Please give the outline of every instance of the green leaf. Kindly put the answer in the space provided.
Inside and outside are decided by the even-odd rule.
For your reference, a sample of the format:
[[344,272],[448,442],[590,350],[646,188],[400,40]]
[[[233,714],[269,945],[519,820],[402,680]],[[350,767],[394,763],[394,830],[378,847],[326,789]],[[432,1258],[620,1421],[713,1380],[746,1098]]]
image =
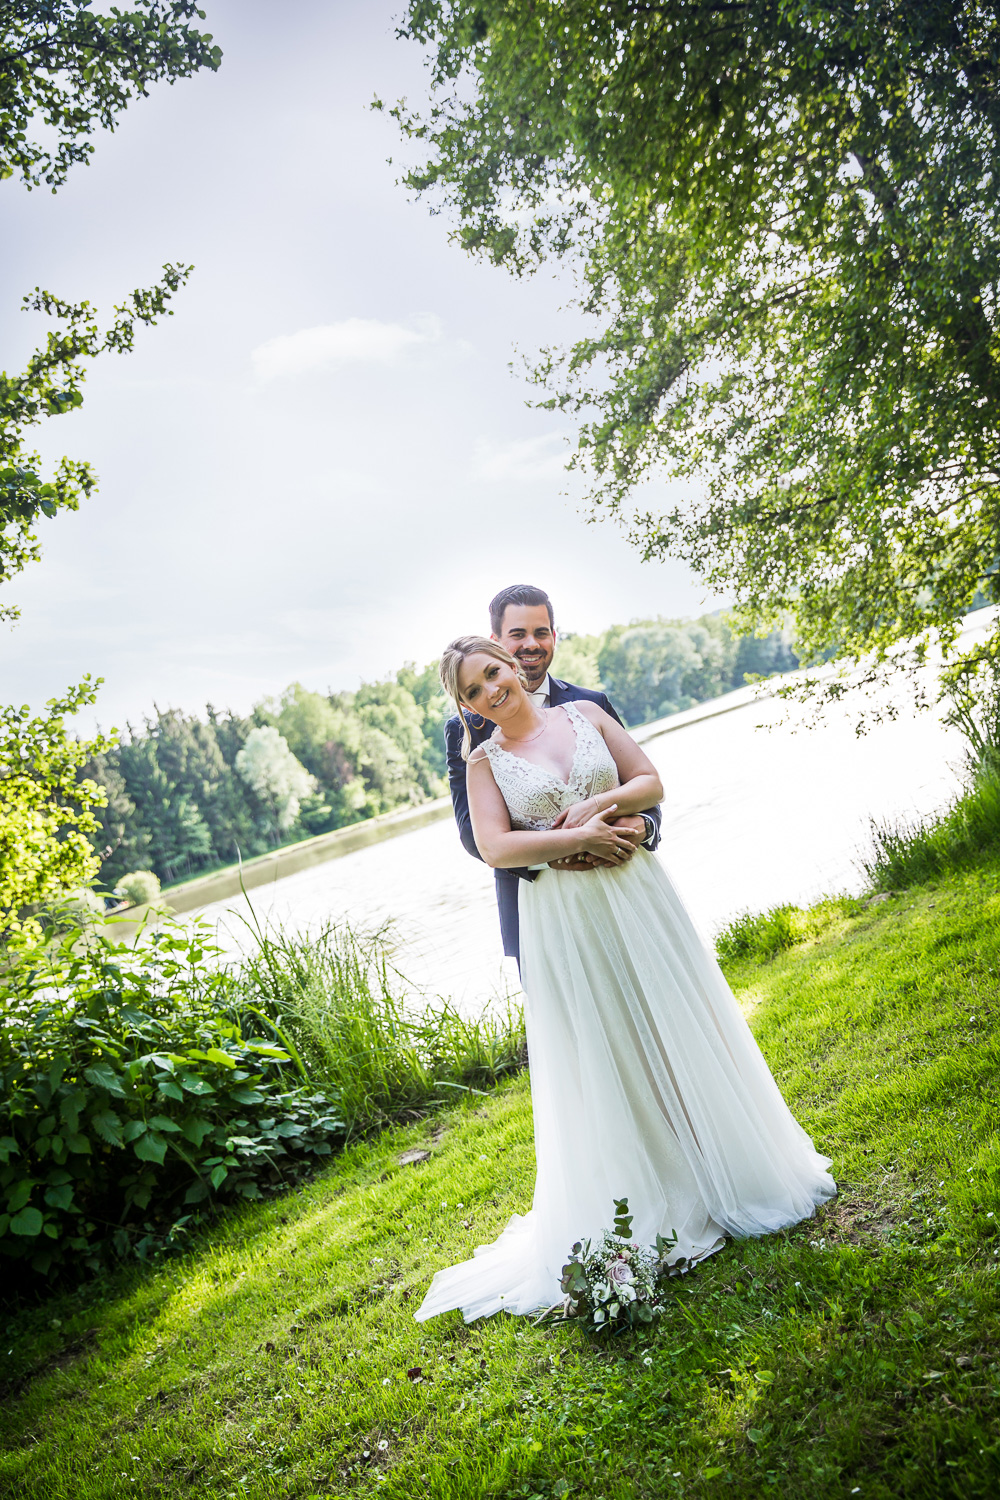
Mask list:
[[169,1133],[179,1133],[182,1127],[171,1119],[163,1115],[158,1114],[151,1117],[149,1121],[150,1126],[162,1131]]
[[755,1444],[759,1443],[764,1439],[765,1433],[760,1429],[750,1427],[747,1431],[747,1436],[750,1441]]
[[175,1070],[175,1065],[184,1063],[186,1059],[183,1055],[170,1053],[150,1053],[142,1061],[152,1061],[158,1068],[171,1073]]
[[7,1208],[10,1213],[15,1214],[26,1205],[30,1197],[35,1184],[34,1179],[21,1179],[7,1194]]
[[10,1136],[4,1136],[0,1138],[0,1164],[5,1164],[10,1160],[11,1156],[20,1154],[20,1148],[14,1138]]
[[10,1232],[16,1235],[24,1237],[35,1237],[42,1232],[44,1221],[43,1215],[37,1208],[28,1206],[12,1217],[10,1223]]
[[72,1206],[74,1195],[73,1185],[51,1186],[47,1188],[44,1194],[44,1200],[50,1207],[67,1210]]
[[228,1170],[224,1165],[220,1164],[213,1169],[210,1175],[210,1180],[213,1187],[218,1189],[225,1180],[228,1175]]
[[73,1153],[80,1154],[92,1154],[92,1149],[90,1141],[83,1135],[79,1133],[70,1134],[65,1137],[65,1143],[68,1150]]
[[148,1126],[145,1121],[135,1119],[127,1122],[124,1128],[123,1135],[124,1142],[129,1143],[133,1142],[147,1131]]
[[713,1478],[718,1476],[724,1472],[723,1467],[714,1466],[704,1470],[704,1477],[707,1479]]
[[158,1092],[163,1096],[178,1101],[183,1101],[184,1095],[182,1089],[172,1079],[161,1079],[157,1081]]
[[122,1123],[117,1114],[109,1109],[95,1113],[91,1118],[90,1125],[100,1139],[110,1145],[119,1146],[123,1145]]
[[184,1137],[196,1147],[200,1147],[206,1136],[210,1134],[214,1127],[212,1123],[202,1117],[191,1117],[181,1126],[181,1131]]
[[85,1070],[84,1077],[96,1087],[101,1087],[120,1097],[124,1097],[124,1092],[117,1074],[108,1063],[99,1063]]
[[185,1091],[192,1094],[202,1096],[216,1093],[214,1087],[205,1080],[192,1073],[186,1071],[179,1074],[179,1082]]
[[150,1131],[137,1140],[134,1145],[134,1153],[140,1160],[149,1161],[161,1165],[164,1160],[168,1144],[164,1137],[155,1132]]
[[55,1091],[69,1065],[70,1059],[66,1054],[61,1053],[54,1058],[50,1066],[47,1076],[47,1080],[51,1090]]
[[229,1098],[240,1104],[251,1104],[264,1102],[267,1097],[265,1093],[253,1088],[245,1087],[238,1087],[229,1091]]
[[208,1060],[226,1068],[235,1069],[237,1065],[236,1061],[233,1057],[217,1048],[211,1047],[203,1056]]

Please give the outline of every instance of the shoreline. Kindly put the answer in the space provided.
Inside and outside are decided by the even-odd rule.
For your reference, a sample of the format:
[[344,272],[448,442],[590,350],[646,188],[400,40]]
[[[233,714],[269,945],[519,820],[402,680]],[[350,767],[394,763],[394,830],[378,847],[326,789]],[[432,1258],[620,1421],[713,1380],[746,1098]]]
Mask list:
[[[115,919],[135,928],[164,914],[184,914],[240,894],[241,882],[247,891],[274,883],[290,875],[446,819],[452,815],[451,797],[445,796],[414,806],[405,807],[285,846],[242,863],[237,863],[164,888],[158,901],[150,906],[133,908]],[[800,668],[795,671],[742,687],[630,730],[637,742],[644,745],[663,736],[775,697],[781,688],[811,670]],[[961,636],[978,632],[990,623],[996,610],[995,606],[967,616]],[[821,674],[835,672],[834,664],[818,669]]]

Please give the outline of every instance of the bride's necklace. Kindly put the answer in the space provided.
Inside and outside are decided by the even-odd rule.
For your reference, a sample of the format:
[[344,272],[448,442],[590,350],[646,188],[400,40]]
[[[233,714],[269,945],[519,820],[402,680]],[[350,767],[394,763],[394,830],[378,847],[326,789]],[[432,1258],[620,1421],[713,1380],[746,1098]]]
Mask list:
[[546,725],[544,718],[542,724],[538,731],[528,736],[517,738],[513,738],[505,733],[504,737],[510,743],[522,745],[533,741],[539,737],[544,732]]

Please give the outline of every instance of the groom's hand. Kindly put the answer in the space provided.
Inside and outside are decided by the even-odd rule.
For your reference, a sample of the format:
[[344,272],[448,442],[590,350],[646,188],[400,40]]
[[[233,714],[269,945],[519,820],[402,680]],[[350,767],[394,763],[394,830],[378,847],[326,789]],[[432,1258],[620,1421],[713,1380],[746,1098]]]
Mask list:
[[614,821],[611,826],[631,836],[635,848],[641,847],[646,837],[645,819],[640,815],[623,815]]
[[[579,855],[569,856],[562,860],[550,861],[550,866],[562,870],[588,870],[597,867],[612,867],[623,862],[619,860],[613,861],[603,860],[593,854],[586,853]],[[612,826],[628,836],[636,849],[642,846],[646,836],[645,821],[640,815],[624,815],[613,821]]]

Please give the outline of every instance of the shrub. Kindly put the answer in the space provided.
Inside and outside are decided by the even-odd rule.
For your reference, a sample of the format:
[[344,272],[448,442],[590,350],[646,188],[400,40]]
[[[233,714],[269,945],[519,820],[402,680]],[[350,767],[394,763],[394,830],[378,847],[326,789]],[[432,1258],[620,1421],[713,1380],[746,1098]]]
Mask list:
[[89,887],[82,887],[53,902],[49,910],[42,908],[39,915],[56,925],[75,928],[86,927],[88,923],[103,916],[106,908],[103,898]]
[[302,1087],[287,1051],[231,1012],[232,976],[212,963],[218,955],[199,929],[165,926],[134,948],[113,939],[114,924],[100,922],[59,939],[7,948],[0,973],[0,1253],[42,1274],[56,1268],[97,1268],[110,1253],[146,1255],[182,1236],[201,1207],[282,1187],[306,1172],[344,1136],[344,1127],[324,1095]]
[[156,901],[160,894],[160,882],[155,873],[147,870],[140,870],[125,875],[117,882],[116,893],[135,906],[145,905]]
[[111,742],[101,735],[88,742],[74,738],[64,721],[95,700],[96,690],[86,676],[78,687],[70,688],[62,699],[49,700],[44,713],[31,718],[28,707],[0,706],[0,936],[22,930],[36,938],[41,929],[34,912],[38,906],[79,885],[90,885],[101,863],[87,838],[99,828],[96,812],[107,800],[104,790],[80,772],[90,756],[105,752]]

